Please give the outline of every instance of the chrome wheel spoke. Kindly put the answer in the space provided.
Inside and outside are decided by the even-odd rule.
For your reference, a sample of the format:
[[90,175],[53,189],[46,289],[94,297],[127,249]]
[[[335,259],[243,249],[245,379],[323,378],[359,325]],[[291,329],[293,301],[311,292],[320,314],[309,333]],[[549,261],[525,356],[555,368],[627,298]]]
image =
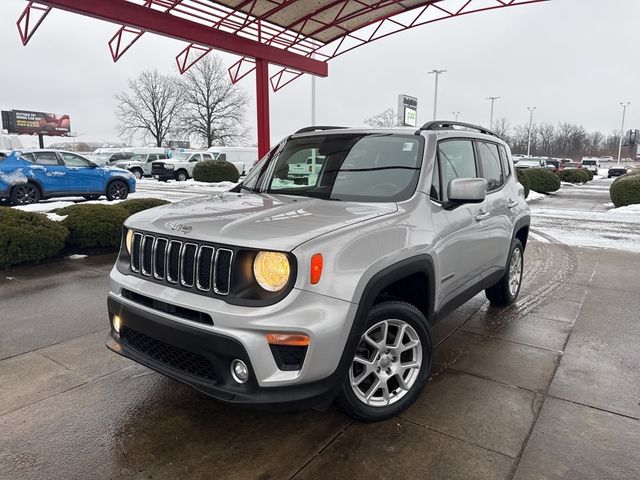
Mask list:
[[[386,407],[393,404],[403,398],[414,386],[419,376],[422,363],[422,346],[420,338],[415,329],[405,321],[396,319],[388,319],[379,322],[369,328],[362,336],[350,370],[349,378],[352,390],[358,400],[371,407]],[[404,364],[401,357],[405,357]]]

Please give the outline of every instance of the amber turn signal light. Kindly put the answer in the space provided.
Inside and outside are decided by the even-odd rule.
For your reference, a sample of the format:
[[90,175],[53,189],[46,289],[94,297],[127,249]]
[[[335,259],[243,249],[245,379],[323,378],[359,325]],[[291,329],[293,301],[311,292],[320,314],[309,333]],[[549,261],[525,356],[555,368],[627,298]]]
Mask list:
[[298,333],[294,334],[284,333],[269,333],[266,335],[269,345],[303,346],[308,346],[310,343],[310,339],[308,335]]
[[311,257],[310,278],[310,284],[315,285],[319,283],[322,274],[323,264],[323,259],[322,254],[316,253]]

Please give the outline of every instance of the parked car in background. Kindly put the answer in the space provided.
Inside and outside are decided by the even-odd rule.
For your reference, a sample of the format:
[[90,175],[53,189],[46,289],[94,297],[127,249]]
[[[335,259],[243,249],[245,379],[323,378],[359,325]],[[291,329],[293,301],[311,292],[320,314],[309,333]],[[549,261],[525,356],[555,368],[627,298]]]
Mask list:
[[583,158],[581,163],[582,167],[592,172],[594,176],[595,175],[598,175],[599,167],[600,167],[598,158]]
[[185,151],[175,155],[171,158],[166,160],[153,162],[151,170],[153,177],[161,181],[166,181],[173,179],[180,181],[185,181],[192,177],[195,165],[198,161],[205,160],[213,160],[212,154],[207,152],[191,151]]
[[603,156],[598,159],[602,162],[613,162],[614,160],[615,159],[611,156]]
[[515,165],[516,170],[517,169],[540,168],[546,168],[547,164],[546,159],[542,158],[534,157],[530,157],[518,161]]
[[236,147],[214,146],[208,149],[214,159],[223,160],[233,164],[237,169],[240,175],[244,175],[254,166],[258,159],[258,152],[257,147]]
[[560,161],[556,159],[548,159],[546,160],[547,166],[547,168],[555,173],[559,172]]
[[609,178],[622,176],[628,172],[627,168],[623,166],[614,166],[616,167],[609,168],[607,177]]
[[126,169],[133,173],[136,178],[140,179],[144,176],[152,176],[152,163],[158,160],[166,160],[170,156],[166,153],[166,149],[157,147],[136,147],[132,149],[133,154],[129,159],[115,162],[115,166],[117,167]]
[[559,167],[559,171],[573,169],[580,169],[582,165],[578,162],[563,162],[565,163],[561,163]]
[[110,147],[106,148],[99,148],[97,149],[89,155],[89,159],[102,166],[111,165],[118,161],[126,160],[132,157],[133,155],[132,149],[122,148],[113,148]]
[[94,200],[105,194],[109,201],[124,199],[135,190],[136,179],[129,171],[111,167],[102,167],[77,153],[51,150],[24,150],[13,152],[0,161],[0,198],[8,198],[13,204],[20,205],[36,203],[42,199],[66,196],[81,196],[89,200]]

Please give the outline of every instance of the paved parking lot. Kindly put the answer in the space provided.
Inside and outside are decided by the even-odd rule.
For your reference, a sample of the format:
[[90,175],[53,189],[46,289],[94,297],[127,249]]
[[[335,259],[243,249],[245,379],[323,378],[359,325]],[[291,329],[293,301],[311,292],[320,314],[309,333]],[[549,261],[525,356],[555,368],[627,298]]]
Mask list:
[[436,357],[431,381],[417,403],[400,418],[376,424],[356,424],[338,410],[277,413],[226,406],[108,351],[104,346],[107,328],[105,292],[112,256],[96,257],[4,272],[0,278],[0,470],[2,479],[101,478],[170,478],[263,479],[369,478],[580,479],[640,479],[640,349],[637,342],[640,337],[640,255],[612,250],[571,248],[562,244],[531,242],[526,255],[526,274],[522,296],[514,307],[503,311],[491,309],[481,294],[435,327]]

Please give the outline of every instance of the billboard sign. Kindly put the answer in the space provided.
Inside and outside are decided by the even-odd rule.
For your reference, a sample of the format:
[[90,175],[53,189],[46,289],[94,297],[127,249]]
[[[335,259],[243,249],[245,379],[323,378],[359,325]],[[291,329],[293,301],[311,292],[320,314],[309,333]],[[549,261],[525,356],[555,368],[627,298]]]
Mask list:
[[398,97],[398,122],[399,126],[404,126],[417,127],[417,107],[418,99],[401,93]]
[[51,113],[17,110],[12,110],[8,111],[2,111],[2,127],[7,130],[9,134],[18,134],[31,135],[35,134],[51,136],[69,136],[70,132],[70,119],[68,115],[60,115]]

